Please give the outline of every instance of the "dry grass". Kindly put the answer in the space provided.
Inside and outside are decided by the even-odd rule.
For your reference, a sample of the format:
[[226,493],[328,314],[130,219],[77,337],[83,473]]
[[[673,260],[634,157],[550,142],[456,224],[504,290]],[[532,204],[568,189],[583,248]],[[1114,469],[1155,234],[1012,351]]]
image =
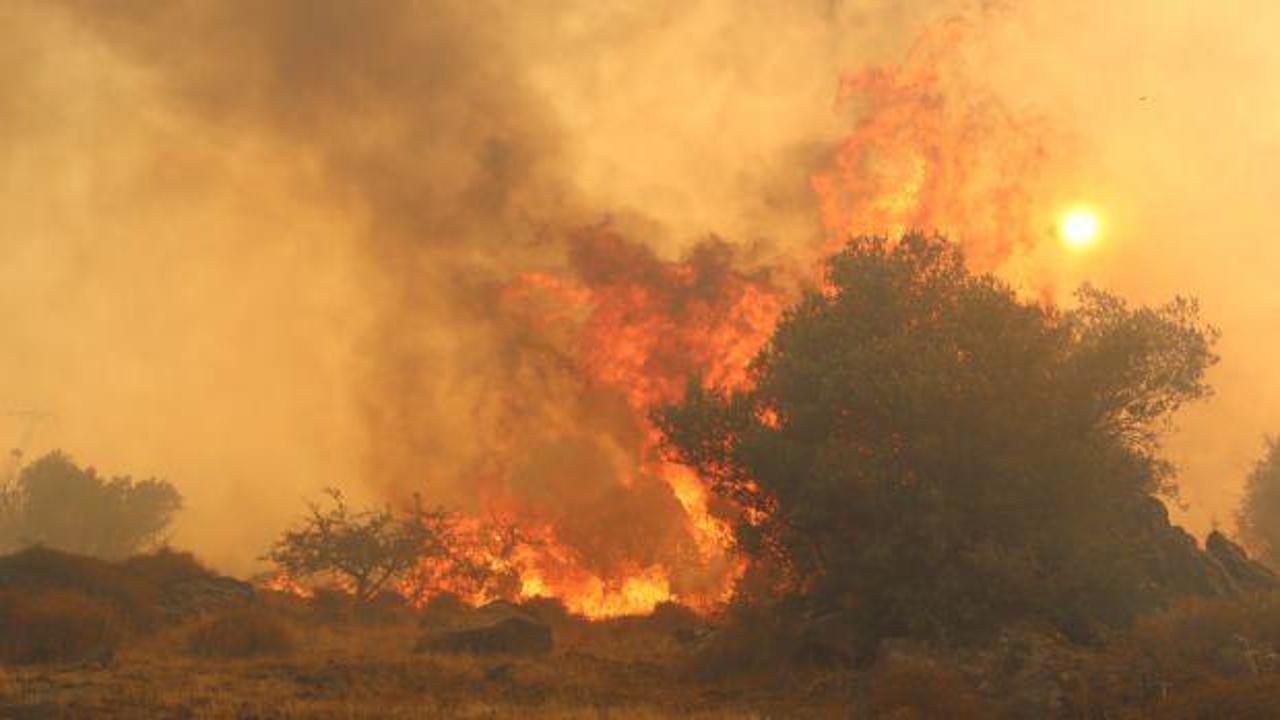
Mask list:
[[266,609],[254,607],[225,611],[202,621],[190,632],[187,645],[190,652],[195,656],[220,658],[246,658],[287,655],[295,649],[294,634],[281,618]]
[[191,628],[178,628],[142,638],[122,650],[111,669],[59,667],[9,668],[0,679],[0,717],[17,714],[20,708],[46,708],[52,717],[339,718],[669,718],[847,717],[845,702],[802,684],[803,696],[781,681],[775,686],[694,683],[674,669],[676,663],[604,658],[666,655],[666,645],[641,651],[633,645],[614,647],[615,637],[603,626],[585,632],[547,658],[478,657],[411,654],[416,625],[353,625],[307,627],[294,654],[283,658],[204,659],[187,654],[184,642]]
[[120,641],[116,620],[109,609],[81,594],[72,592],[43,590],[28,593],[0,592],[0,663],[15,664],[66,662],[109,661]]
[[[795,662],[796,630],[767,613],[740,611],[728,626],[708,635],[704,620],[677,606],[663,606],[650,617],[587,622],[552,601],[534,601],[519,609],[552,627],[555,647],[548,657],[413,654],[412,647],[424,628],[446,628],[474,611],[444,597],[420,612],[393,601],[359,609],[337,594],[310,601],[263,592],[253,607],[185,621],[173,616],[161,623],[115,622],[124,612],[143,618],[155,616],[152,589],[200,578],[200,564],[179,553],[162,553],[119,566],[39,554],[0,560],[0,662],[0,717],[381,718],[767,718],[996,718],[1012,706],[1001,685],[988,683],[1001,669],[976,679],[971,655],[943,652],[883,656],[871,669],[806,666]],[[1280,717],[1280,655],[1280,601],[1258,597],[1247,602],[1198,602],[1143,619],[1131,634],[1104,648],[1072,650],[1065,665],[1024,673],[1033,685],[1004,688],[1042,692],[1041,679],[1072,676],[1063,693],[1071,717]],[[1054,660],[1053,647],[1019,662]]]

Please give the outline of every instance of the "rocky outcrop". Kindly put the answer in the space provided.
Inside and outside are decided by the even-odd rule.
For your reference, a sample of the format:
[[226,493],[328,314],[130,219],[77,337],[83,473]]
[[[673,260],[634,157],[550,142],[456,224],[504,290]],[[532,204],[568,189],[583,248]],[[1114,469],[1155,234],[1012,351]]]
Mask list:
[[1215,530],[1206,539],[1205,550],[1209,557],[1217,563],[1226,577],[1230,578],[1238,591],[1267,592],[1280,588],[1280,579],[1269,569],[1260,563],[1249,558],[1243,549]]
[[175,583],[163,589],[160,605],[169,617],[178,618],[244,607],[256,601],[256,591],[252,585],[229,577],[214,576]]
[[1152,600],[1158,605],[1187,596],[1210,597],[1232,597],[1245,593],[1280,589],[1280,580],[1264,566],[1248,558],[1244,550],[1217,531],[1210,533],[1203,550],[1189,533],[1170,522],[1165,505],[1155,498],[1143,496],[1134,500],[1128,512],[1122,514],[1117,533],[1123,536],[1123,545],[1133,550]]
[[528,615],[512,604],[499,601],[465,612],[459,611],[451,615],[447,624],[441,623],[438,617],[423,623],[425,632],[413,649],[421,653],[540,655],[549,654],[554,646],[551,628]]
[[529,619],[509,618],[492,625],[465,630],[450,631],[424,636],[415,647],[415,652],[433,652],[463,654],[545,655],[551,652],[553,643],[550,628]]

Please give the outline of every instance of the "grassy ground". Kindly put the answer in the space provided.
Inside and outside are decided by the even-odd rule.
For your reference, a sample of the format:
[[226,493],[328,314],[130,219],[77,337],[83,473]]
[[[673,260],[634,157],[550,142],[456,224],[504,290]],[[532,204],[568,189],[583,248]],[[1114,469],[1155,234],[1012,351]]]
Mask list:
[[205,718],[420,718],[644,718],[687,717],[701,718],[846,717],[849,694],[835,677],[740,678],[730,682],[699,682],[684,671],[683,652],[672,640],[634,627],[582,626],[560,638],[555,653],[545,658],[478,657],[413,654],[412,647],[419,634],[415,623],[410,619],[381,625],[295,626],[296,648],[286,656],[235,660],[195,658],[185,648],[191,627],[177,627],[128,644],[105,666],[97,664],[20,666],[0,669],[0,716],[40,718]]

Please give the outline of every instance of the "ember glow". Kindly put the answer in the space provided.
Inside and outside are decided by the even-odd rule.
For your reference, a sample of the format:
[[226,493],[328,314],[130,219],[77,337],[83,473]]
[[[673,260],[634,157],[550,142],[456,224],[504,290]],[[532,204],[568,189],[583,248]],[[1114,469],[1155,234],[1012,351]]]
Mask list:
[[[612,465],[595,471],[605,476],[585,483],[571,473],[593,472],[583,467],[547,480],[551,483],[600,488],[601,500],[579,497],[567,501],[568,507],[549,506],[539,498],[522,498],[512,489],[522,471],[518,463],[501,463],[478,481],[483,508],[510,520],[520,540],[506,558],[481,560],[496,569],[510,568],[516,574],[515,597],[559,597],[571,611],[591,617],[646,613],[665,600],[707,610],[728,599],[746,562],[734,552],[731,531],[701,480],[688,469],[665,461],[659,451],[659,438],[647,416],[658,404],[678,400],[693,375],[723,389],[743,388],[749,380],[747,365],[769,336],[786,299],[767,270],[752,270],[723,242],[709,239],[682,260],[662,260],[642,245],[605,228],[577,235],[571,242],[569,274],[519,274],[503,291],[500,308],[522,332],[533,332],[556,362],[538,371],[552,375],[565,394],[564,417],[546,419],[548,424],[565,423],[561,429],[518,430],[510,437],[513,459],[528,452],[538,455],[567,442],[565,435],[590,438],[589,445],[608,449]],[[492,593],[465,592],[440,581],[433,589],[455,592],[476,603],[492,598]],[[619,506],[657,517],[619,513]]]

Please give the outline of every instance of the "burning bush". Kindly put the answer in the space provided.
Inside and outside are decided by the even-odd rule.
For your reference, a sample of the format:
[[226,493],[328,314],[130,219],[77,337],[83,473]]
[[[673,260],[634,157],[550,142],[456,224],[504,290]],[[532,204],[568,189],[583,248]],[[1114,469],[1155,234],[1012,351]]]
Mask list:
[[310,515],[296,528],[286,531],[264,558],[277,566],[283,575],[297,581],[318,575],[333,579],[350,590],[359,603],[369,602],[380,592],[428,559],[446,557],[450,554],[451,517],[445,511],[424,509],[416,496],[413,508],[398,516],[388,509],[351,510],[338,490],[329,490],[332,507],[326,509],[314,504],[310,508]]
[[294,648],[293,634],[281,618],[262,608],[245,608],[225,612],[207,619],[194,629],[188,639],[188,648],[191,653],[199,656],[221,658],[240,658],[289,654]]
[[109,661],[117,648],[120,636],[114,614],[108,607],[77,592],[42,590],[33,592],[0,591],[0,661],[13,664],[58,662]]

